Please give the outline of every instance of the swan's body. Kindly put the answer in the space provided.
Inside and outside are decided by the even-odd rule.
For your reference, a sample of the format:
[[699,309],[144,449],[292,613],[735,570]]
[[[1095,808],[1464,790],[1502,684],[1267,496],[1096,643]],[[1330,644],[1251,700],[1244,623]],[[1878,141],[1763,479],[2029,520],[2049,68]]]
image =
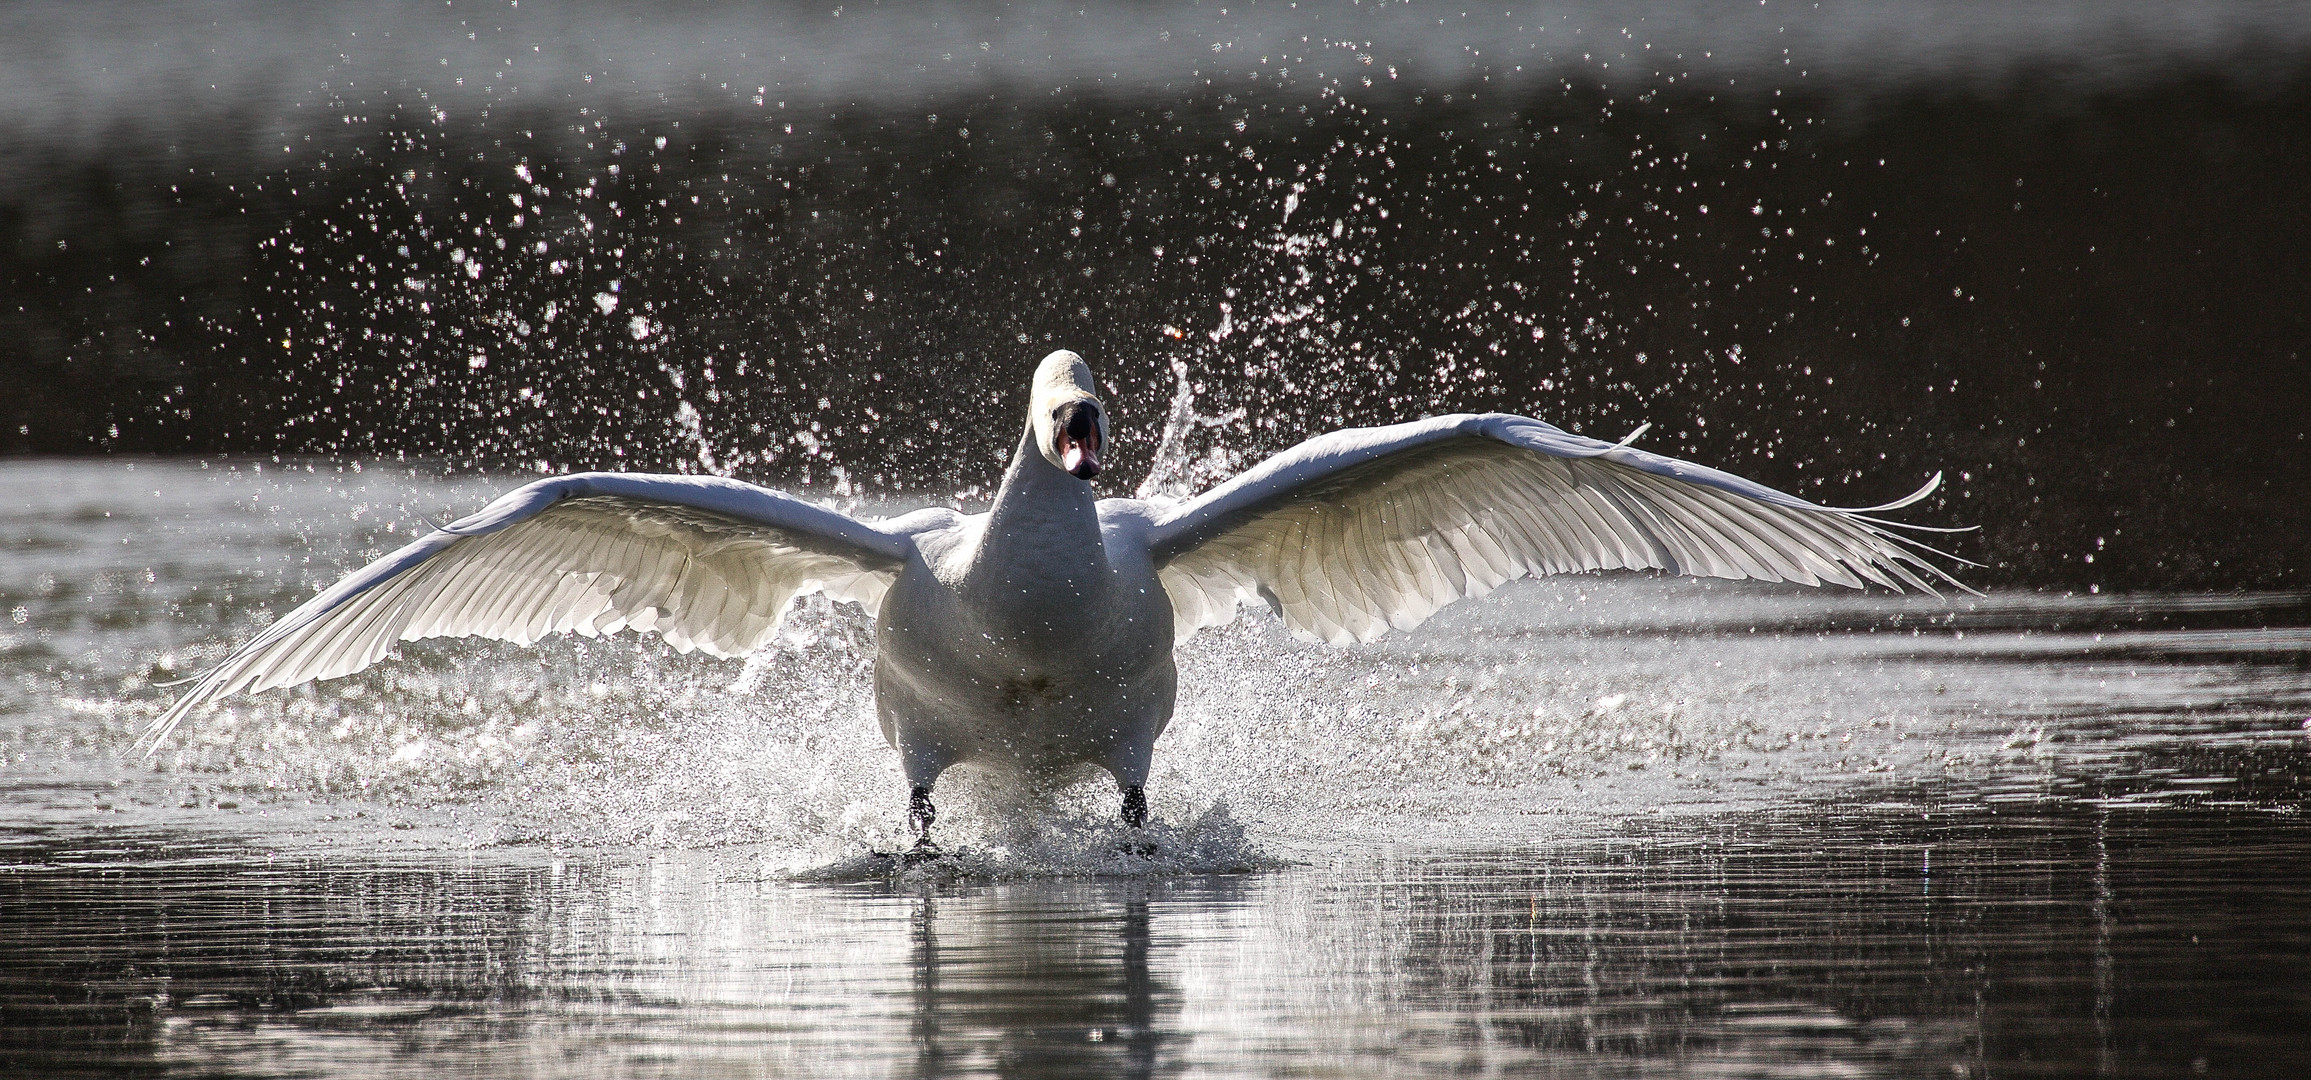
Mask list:
[[876,701],[883,734],[900,753],[911,785],[926,790],[948,765],[976,758],[1005,759],[1033,770],[1089,761],[1108,769],[1127,792],[1145,784],[1155,740],[1171,716],[1175,686],[1173,612],[1148,551],[1146,505],[1128,500],[1094,501],[1090,484],[1048,463],[1028,437],[1023,439],[989,512],[916,535],[916,551],[883,600],[877,621]]
[[655,630],[679,650],[743,656],[769,644],[793,595],[816,590],[877,613],[877,716],[913,787],[912,819],[928,835],[931,785],[953,763],[989,758],[1040,771],[1091,763],[1109,770],[1125,794],[1125,820],[1140,823],[1152,750],[1174,707],[1173,644],[1259,598],[1299,634],[1330,642],[1367,641],[1524,574],[1618,568],[1931,591],[1928,577],[1955,583],[1867,515],[1924,497],[1861,511],[1824,508],[1738,477],[1505,414],[1459,415],[1316,437],[1177,507],[1093,496],[1107,424],[1086,365],[1062,351],[1039,366],[1027,426],[989,512],[970,516],[939,508],[869,523],[752,485],[716,478],[588,473],[537,481],[347,577],[236,650],[166,711],[148,737],[156,742],[194,709],[223,695],[354,673],[386,655],[399,641],[473,634],[527,642],[549,633]]

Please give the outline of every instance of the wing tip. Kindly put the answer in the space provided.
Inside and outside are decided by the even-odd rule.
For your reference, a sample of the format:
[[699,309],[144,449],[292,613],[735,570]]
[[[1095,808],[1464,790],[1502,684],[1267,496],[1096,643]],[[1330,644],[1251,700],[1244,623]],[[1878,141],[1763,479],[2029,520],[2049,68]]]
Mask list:
[[203,675],[203,685],[181,696],[143,731],[131,745],[130,754],[138,760],[150,761],[185,718],[202,705],[207,697],[205,685],[209,675]]
[[1881,513],[1906,508],[1927,498],[1940,488],[1944,480],[1944,471],[1936,470],[1921,487],[1908,495],[1896,500],[1875,506],[1852,508],[1835,508],[1841,513],[1852,515]]

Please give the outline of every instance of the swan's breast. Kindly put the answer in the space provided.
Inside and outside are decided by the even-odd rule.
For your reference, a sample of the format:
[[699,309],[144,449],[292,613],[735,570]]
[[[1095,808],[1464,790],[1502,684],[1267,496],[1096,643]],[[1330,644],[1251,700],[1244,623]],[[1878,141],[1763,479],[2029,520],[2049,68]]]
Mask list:
[[972,561],[983,518],[964,521],[949,535],[925,539],[884,600],[878,621],[880,662],[902,681],[944,698],[968,698],[976,708],[1010,711],[1092,704],[1144,680],[1149,673],[1169,666],[1172,610],[1144,546],[1135,534],[1113,535],[1087,567],[1078,554],[1042,572],[1030,561],[1012,560],[995,569]]

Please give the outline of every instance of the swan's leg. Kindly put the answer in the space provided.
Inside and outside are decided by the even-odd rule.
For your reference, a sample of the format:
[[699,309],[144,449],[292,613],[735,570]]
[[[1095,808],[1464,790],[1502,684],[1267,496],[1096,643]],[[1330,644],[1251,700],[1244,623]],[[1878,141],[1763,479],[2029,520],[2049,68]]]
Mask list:
[[1154,743],[1171,719],[1177,679],[1168,649],[1163,652],[1155,670],[1127,691],[1125,704],[1116,712],[1113,742],[1107,748],[1103,764],[1114,778],[1122,795],[1120,818],[1128,828],[1144,829],[1149,815],[1145,787],[1150,775]]
[[930,839],[930,831],[936,819],[936,811],[930,797],[931,788],[918,785],[911,788],[907,818],[909,827],[917,835],[914,852],[936,852],[939,847]]

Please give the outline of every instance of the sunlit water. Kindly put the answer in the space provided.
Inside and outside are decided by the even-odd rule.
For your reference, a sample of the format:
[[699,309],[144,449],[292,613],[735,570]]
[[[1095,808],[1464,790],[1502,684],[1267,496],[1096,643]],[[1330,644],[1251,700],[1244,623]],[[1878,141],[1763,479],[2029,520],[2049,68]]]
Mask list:
[[508,645],[422,642],[362,676],[237,700],[192,722],[149,760],[129,745],[182,679],[346,569],[513,482],[385,467],[222,460],[0,464],[0,792],[0,1062],[24,1074],[127,1071],[249,1075],[1133,1075],[1424,1074],[1723,1075],[2298,1074],[2310,1065],[2311,839],[2311,632],[2298,596],[2007,593],[1943,600],[1635,577],[1567,577],[1511,587],[1369,648],[1307,646],[1255,614],[1185,647],[1181,711],[1158,748],[1152,850],[1122,844],[1106,785],[1022,794],[1000,776],[961,770],[942,784],[942,830],[959,859],[896,879],[862,855],[900,842],[903,783],[870,715],[871,626],[851,608],[806,607],[780,649],[749,664],[675,655],[648,637]]
[[[1408,3],[765,5],[214,0],[8,7],[0,27],[0,454],[162,452],[178,460],[0,461],[0,1076],[2310,1075],[2311,604],[2311,520],[2302,185],[2311,143],[2311,18],[2291,3],[1594,2],[1470,9]],[[1456,409],[1509,410],[1716,465],[1834,504],[1871,504],[1946,472],[1919,523],[1986,527],[1948,537],[1988,596],[1941,599],[1594,575],[1516,585],[1368,648],[1306,646],[1257,613],[1185,646],[1181,711],[1158,748],[1150,832],[1126,836],[1100,777],[1039,791],[965,768],[940,784],[945,860],[898,877],[868,853],[902,843],[903,781],[870,716],[871,626],[852,609],[805,603],[778,647],[746,663],[674,655],[653,639],[419,643],[361,676],[223,703],[144,758],[131,743],[186,679],[349,568],[537,473],[592,467],[738,473],[869,514],[987,495],[1009,448],[1026,364],[1055,346],[1091,356],[1119,426],[1114,490],[1184,494],[1311,433]]]

